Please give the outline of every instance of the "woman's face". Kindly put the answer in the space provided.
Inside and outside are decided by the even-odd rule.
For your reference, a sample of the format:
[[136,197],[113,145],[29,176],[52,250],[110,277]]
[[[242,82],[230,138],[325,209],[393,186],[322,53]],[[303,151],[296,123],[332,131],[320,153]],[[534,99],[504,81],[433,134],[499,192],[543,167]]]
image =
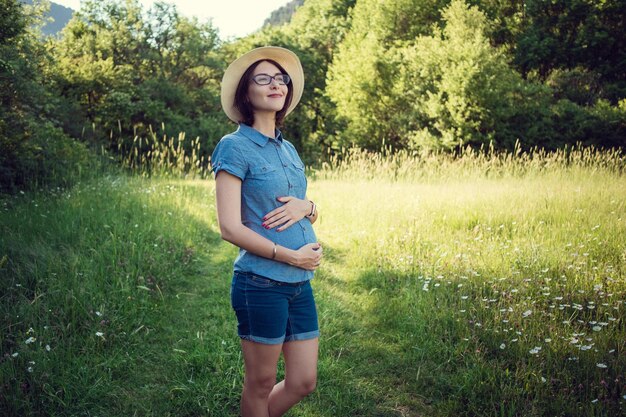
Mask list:
[[[253,80],[250,81],[248,88],[248,97],[255,114],[264,113],[275,113],[281,110],[284,106],[288,91],[288,86],[279,84],[278,80],[272,79],[270,83],[266,85],[259,85]],[[278,75],[282,73],[279,68],[268,62],[264,61],[257,65],[252,74],[252,77],[262,74],[273,76]]]

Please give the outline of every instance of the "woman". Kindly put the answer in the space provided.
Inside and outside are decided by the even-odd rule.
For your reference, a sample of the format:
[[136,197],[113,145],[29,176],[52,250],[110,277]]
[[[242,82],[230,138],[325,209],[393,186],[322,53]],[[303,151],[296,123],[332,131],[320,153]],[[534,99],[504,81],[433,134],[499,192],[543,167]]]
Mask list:
[[[262,47],[250,51],[237,59],[227,68],[222,81],[221,102],[226,115],[240,127],[220,140],[212,156],[212,167],[216,180],[217,212],[222,238],[241,248],[234,264],[234,274],[231,289],[231,301],[237,317],[245,368],[244,384],[241,399],[241,413],[243,417],[280,416],[314,390],[316,384],[319,331],[315,303],[309,282],[322,257],[322,251],[312,227],[317,218],[316,205],[306,198],[306,181],[303,164],[292,144],[285,140],[277,127],[297,104],[302,94],[304,83],[303,71],[298,57],[287,49],[276,47]],[[276,384],[277,362],[282,351],[285,363],[285,379]]]

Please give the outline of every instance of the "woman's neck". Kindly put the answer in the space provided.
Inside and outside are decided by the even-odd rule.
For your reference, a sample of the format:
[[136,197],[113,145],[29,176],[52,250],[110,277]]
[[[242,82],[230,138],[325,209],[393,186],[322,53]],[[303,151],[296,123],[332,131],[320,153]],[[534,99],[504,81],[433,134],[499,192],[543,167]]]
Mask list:
[[254,122],[252,127],[263,134],[271,138],[275,138],[275,129],[276,125],[275,118],[275,112],[266,114],[258,114],[258,113],[254,115]]

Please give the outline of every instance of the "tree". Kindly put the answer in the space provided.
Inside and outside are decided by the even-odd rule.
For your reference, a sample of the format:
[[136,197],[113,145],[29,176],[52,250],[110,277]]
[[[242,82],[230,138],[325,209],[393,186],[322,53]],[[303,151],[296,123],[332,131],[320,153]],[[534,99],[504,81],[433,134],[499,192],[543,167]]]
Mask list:
[[411,44],[417,36],[428,33],[433,24],[439,17],[439,7],[448,1],[393,0],[382,3],[375,0],[362,0],[357,2],[353,10],[350,30],[334,55],[328,74],[327,95],[336,105],[339,118],[347,122],[347,129],[340,137],[340,143],[344,145],[354,144],[379,150],[383,142],[397,148],[406,146],[406,133],[412,129],[406,126],[406,110],[411,105],[404,96],[396,91],[395,79],[401,72],[402,63],[398,51],[406,45]]
[[[97,126],[95,140],[107,139],[112,131],[116,137],[126,143],[132,142],[135,135],[146,135],[164,125],[167,136],[177,136],[180,131],[192,137],[201,136],[211,145],[216,142],[226,129],[226,124],[214,116],[220,112],[219,99],[219,78],[222,63],[217,54],[219,43],[216,29],[209,23],[201,24],[197,20],[182,17],[173,5],[157,1],[145,14],[138,0],[112,1],[87,1],[63,31],[61,39],[52,45],[57,64],[56,86],[68,103],[68,108],[79,106],[64,117],[64,128],[79,137],[85,126]],[[76,114],[82,114],[82,120],[76,121]]]
[[[420,35],[413,39],[389,38],[397,28],[397,22],[385,19],[392,9],[393,2],[387,2],[385,12],[377,12],[376,2],[357,3],[351,31],[336,56],[331,68],[328,94],[337,105],[339,115],[349,122],[345,141],[377,150],[384,143],[396,148],[437,148],[450,149],[467,144],[478,145],[491,142],[501,147],[512,147],[517,139],[526,144],[534,144],[545,132],[538,131],[532,124],[545,117],[549,96],[547,89],[524,81],[508,64],[504,51],[491,45],[486,17],[477,7],[468,7],[463,1],[454,0],[442,12],[443,24],[431,26],[432,35]],[[407,2],[397,1],[404,6]],[[368,21],[367,16],[375,17]]]
[[540,0],[526,0],[524,21],[515,44],[515,62],[523,74],[537,72],[543,81],[547,78],[553,70],[566,70],[583,69],[592,74],[598,74],[600,81],[604,86],[603,93],[596,98],[604,97],[615,103],[626,96],[626,43],[625,28],[626,2],[619,0],[555,0],[548,2]]

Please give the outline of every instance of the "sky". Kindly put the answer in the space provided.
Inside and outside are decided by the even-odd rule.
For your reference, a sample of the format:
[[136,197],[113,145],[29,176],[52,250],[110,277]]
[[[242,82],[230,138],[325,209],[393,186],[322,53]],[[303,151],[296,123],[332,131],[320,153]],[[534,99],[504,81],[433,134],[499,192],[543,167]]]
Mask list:
[[[214,26],[218,28],[221,40],[226,40],[247,35],[255,31],[261,27],[265,19],[269,17],[272,11],[286,4],[290,0],[168,0],[167,3],[174,3],[180,13],[188,17],[197,17],[199,21],[204,22],[211,19]],[[81,0],[51,0],[54,2],[75,10],[79,10]],[[146,11],[156,0],[140,0]]]

